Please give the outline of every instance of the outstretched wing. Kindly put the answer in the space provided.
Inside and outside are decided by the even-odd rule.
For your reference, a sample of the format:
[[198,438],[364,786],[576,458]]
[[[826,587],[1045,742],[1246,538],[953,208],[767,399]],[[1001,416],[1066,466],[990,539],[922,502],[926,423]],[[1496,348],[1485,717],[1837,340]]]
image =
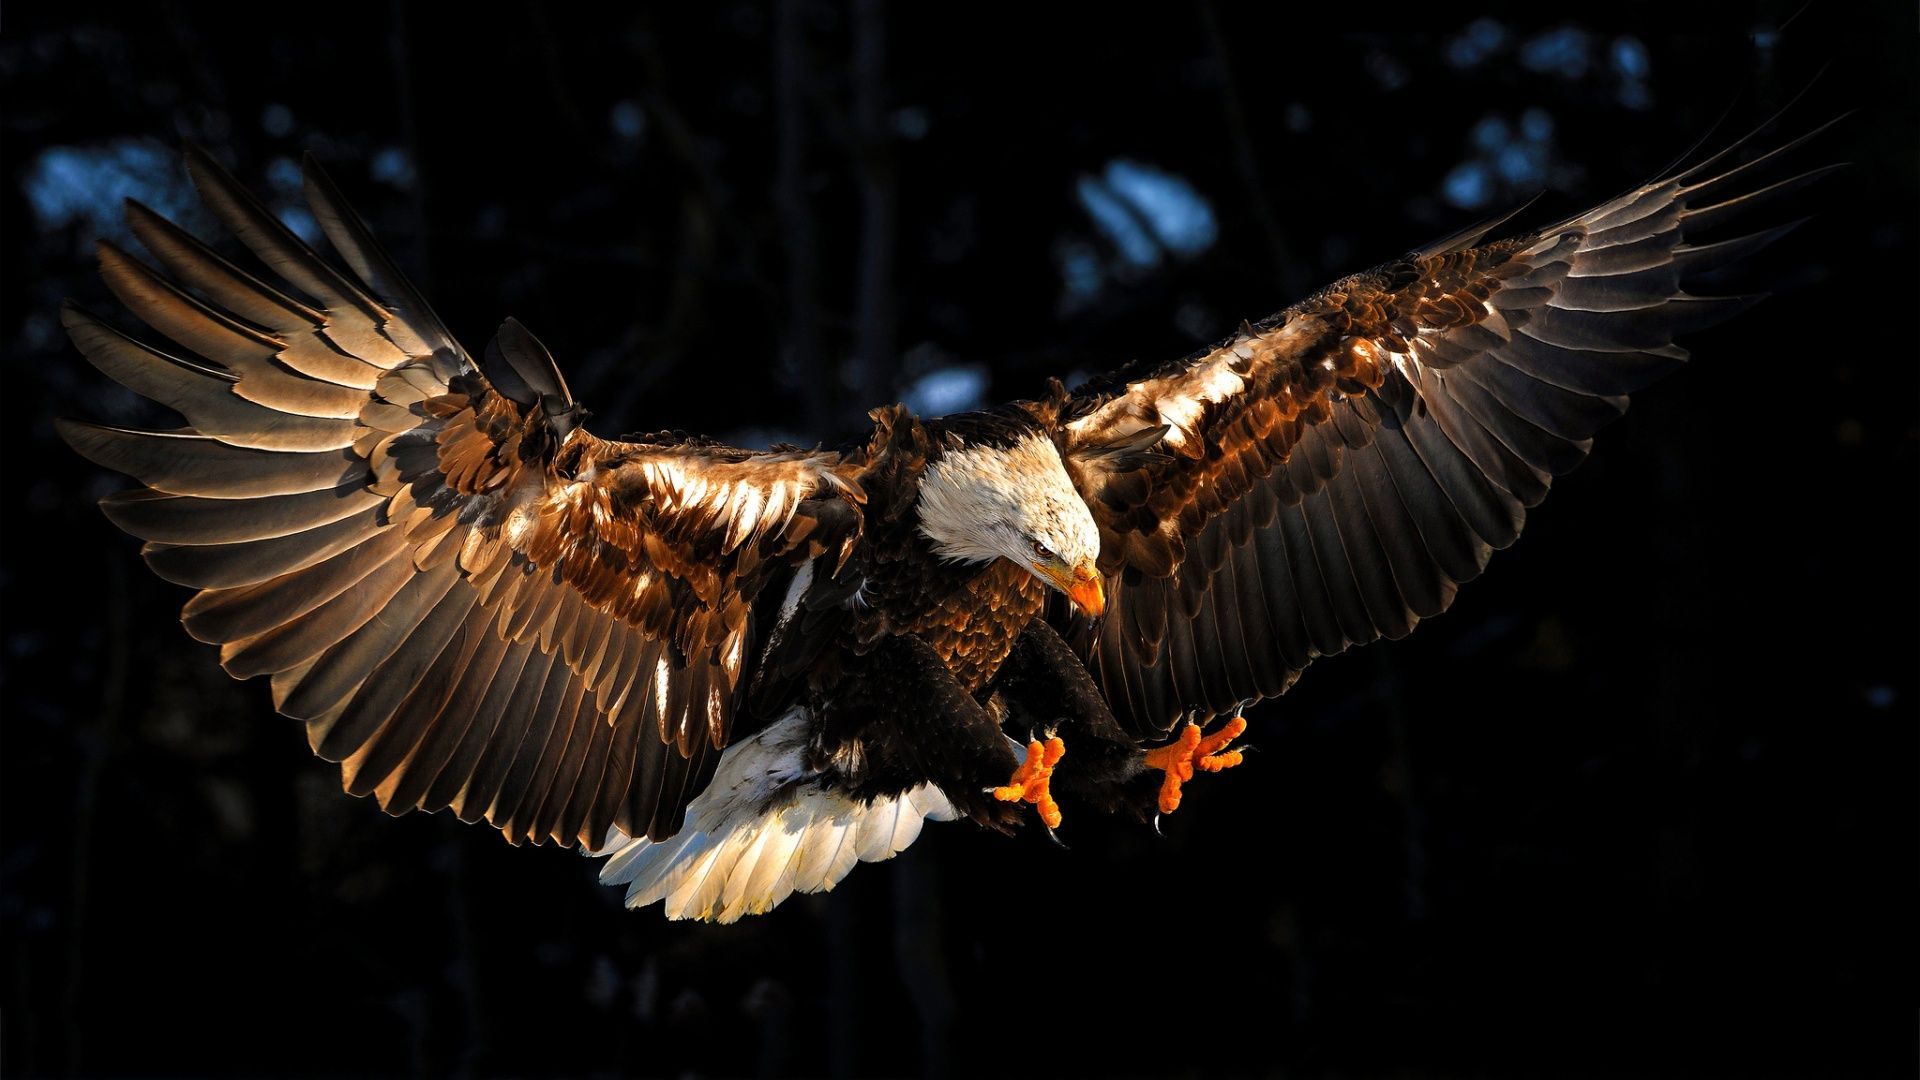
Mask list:
[[102,501],[113,522],[147,541],[142,552],[159,575],[197,590],[182,619],[195,638],[221,645],[221,662],[236,678],[270,675],[276,709],[306,722],[314,752],[340,764],[348,792],[375,795],[388,812],[451,807],[463,821],[488,820],[514,841],[598,844],[609,828],[662,838],[678,829],[686,802],[706,784],[749,687],[774,675],[762,628],[796,576],[838,572],[861,532],[861,492],[837,454],[753,453],[673,436],[627,443],[599,440],[574,425],[580,410],[543,347],[511,321],[489,347],[483,374],[380,252],[325,178],[309,166],[308,201],[353,276],[329,266],[201,152],[189,149],[187,166],[209,207],[281,282],[267,285],[142,206],[129,203],[131,229],[164,270],[103,244],[101,270],[112,291],[142,321],[201,359],[182,360],[153,349],[69,304],[63,318],[78,348],[108,376],[183,415],[189,427],[153,433],[63,420],[60,432],[80,453],[145,485]]
[[1720,224],[1829,171],[1824,168],[1759,187],[1752,170],[1805,140],[1716,173],[1727,152],[1539,232],[1481,245],[1493,222],[1343,281],[1193,357],[1149,372],[1124,371],[1080,390],[1064,409],[1067,464],[1102,529],[1102,568],[1110,578],[1107,616],[1096,626],[1081,623],[1076,639],[1118,716],[1143,735],[1164,731],[1185,713],[1214,714],[1285,690],[1311,660],[1383,637],[1397,638],[1450,605],[1458,585],[1479,575],[1494,550],[1510,545],[1554,478],[1583,461],[1596,430],[1625,411],[1627,396],[1686,359],[1674,336],[1718,322],[1743,308],[1749,299],[1694,297],[1682,284],[1770,243],[1793,224],[1708,243]]

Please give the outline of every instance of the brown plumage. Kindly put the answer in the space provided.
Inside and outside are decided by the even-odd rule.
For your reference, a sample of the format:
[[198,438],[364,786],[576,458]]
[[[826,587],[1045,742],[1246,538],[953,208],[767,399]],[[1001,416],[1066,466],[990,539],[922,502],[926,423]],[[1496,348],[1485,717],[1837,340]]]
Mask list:
[[899,406],[875,410],[872,435],[837,449],[739,450],[685,435],[595,438],[547,350],[510,320],[476,362],[441,325],[318,170],[308,170],[307,198],[346,271],[309,250],[199,150],[188,150],[188,169],[215,215],[265,269],[243,270],[146,208],[129,204],[130,226],[161,268],[103,244],[102,277],[123,304],[188,358],[134,340],[70,304],[62,317],[77,347],[106,375],[183,415],[187,428],[155,433],[62,421],[74,449],[144,485],[102,503],[162,577],[197,590],[182,619],[236,677],[269,676],[275,709],[305,722],[314,752],[341,765],[343,786],[393,811],[450,809],[519,841],[577,843],[613,856],[603,876],[674,914],[729,918],[838,881],[854,862],[897,852],[926,820],[962,815],[1004,829],[1049,797],[1044,768],[1008,781],[1029,735],[1063,735],[1062,804],[1150,812],[1154,786],[1141,751],[1184,718],[1202,719],[1284,691],[1313,658],[1410,631],[1478,573],[1635,390],[1685,358],[1672,337],[1737,312],[1746,301],[1689,296],[1683,280],[1763,247],[1786,227],[1705,243],[1700,232],[1822,173],[1761,185],[1751,171],[1781,151],[1714,173],[1719,156],[1550,227],[1483,245],[1488,224],[1345,280],[1178,363],[1134,369],[988,412],[923,421]]
[[1798,222],[1710,243],[1687,242],[1757,202],[1792,191],[1830,171],[1820,168],[1750,192],[1737,185],[1755,169],[1804,139],[1715,175],[1724,154],[1543,230],[1477,247],[1487,225],[1345,280],[1185,361],[1143,373],[1121,372],[1086,387],[1063,404],[1066,456],[1163,423],[1172,426],[1162,454],[1115,470],[1094,463],[1075,472],[1103,533],[1102,569],[1115,576],[1109,613],[1098,628],[1081,627],[1080,644],[1117,714],[1143,735],[1165,731],[1183,716],[1231,711],[1241,702],[1282,693],[1309,661],[1384,636],[1397,639],[1450,604],[1457,586],[1479,574],[1493,550],[1510,545],[1553,479],[1583,461],[1595,430],[1624,412],[1628,395],[1686,359],[1673,336],[1731,317],[1755,298],[1693,297],[1681,283],[1769,244]]

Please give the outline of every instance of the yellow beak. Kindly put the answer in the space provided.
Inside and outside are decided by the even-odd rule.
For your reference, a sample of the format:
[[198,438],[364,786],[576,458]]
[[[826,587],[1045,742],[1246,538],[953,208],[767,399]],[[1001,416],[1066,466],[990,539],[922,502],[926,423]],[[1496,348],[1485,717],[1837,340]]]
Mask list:
[[1063,588],[1072,603],[1085,615],[1096,618],[1104,614],[1105,602],[1102,580],[1097,570],[1091,567],[1081,567],[1075,569],[1071,581]]

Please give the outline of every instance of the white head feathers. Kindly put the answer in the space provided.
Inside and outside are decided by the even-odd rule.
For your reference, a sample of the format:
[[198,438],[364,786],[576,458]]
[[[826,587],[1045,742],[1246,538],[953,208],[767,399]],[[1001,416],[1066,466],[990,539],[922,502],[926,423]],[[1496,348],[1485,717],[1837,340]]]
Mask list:
[[1099,532],[1090,512],[1069,478],[1050,437],[1035,434],[1007,448],[980,446],[949,452],[926,469],[918,497],[920,528],[944,560],[984,562],[1003,557],[1030,568],[1044,558],[1032,548],[1037,542],[1069,567],[1091,567],[1099,556]]

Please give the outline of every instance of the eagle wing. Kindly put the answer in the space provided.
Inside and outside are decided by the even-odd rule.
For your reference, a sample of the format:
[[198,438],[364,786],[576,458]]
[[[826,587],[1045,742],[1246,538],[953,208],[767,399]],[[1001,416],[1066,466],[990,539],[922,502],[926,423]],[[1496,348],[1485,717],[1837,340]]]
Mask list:
[[836,454],[800,451],[753,453],[677,436],[606,442],[575,426],[580,411],[544,347],[509,321],[477,366],[382,254],[324,176],[308,166],[308,201],[352,276],[324,262],[205,155],[190,147],[187,166],[209,207],[282,283],[267,285],[146,208],[129,203],[131,229],[165,271],[103,244],[102,276],[135,316],[200,359],[167,356],[69,304],[63,318],[78,348],[109,377],[183,415],[189,427],[158,433],[63,420],[60,432],[80,453],[145,485],[103,500],[113,522],[147,541],[142,552],[161,577],[197,589],[182,618],[194,637],[220,645],[222,665],[237,678],[270,675],[276,709],[306,722],[313,751],[340,766],[347,791],[376,797],[387,812],[451,807],[463,821],[487,820],[514,841],[598,844],[613,824],[629,835],[663,837],[678,829],[686,802],[707,783],[748,691],[782,677],[780,651],[763,647],[795,613],[788,588],[818,561],[837,574],[861,534],[863,496],[851,467]]
[[1700,297],[1684,291],[1685,280],[1755,251],[1799,222],[1707,243],[1720,224],[1830,171],[1822,168],[1761,187],[1753,170],[1817,134],[1819,129],[1770,153],[1716,172],[1729,150],[1544,230],[1483,245],[1496,220],[1342,281],[1208,350],[1151,371],[1124,370],[1079,390],[1063,407],[1062,456],[1099,524],[1109,591],[1106,618],[1074,627],[1074,638],[1119,718],[1144,737],[1162,733],[1184,715],[1213,715],[1285,691],[1311,661],[1381,637],[1397,638],[1450,605],[1458,586],[1480,574],[1493,551],[1511,544],[1553,480],[1584,460],[1596,430],[1625,411],[1628,396],[1687,358],[1673,337],[1726,319],[1753,299]]

